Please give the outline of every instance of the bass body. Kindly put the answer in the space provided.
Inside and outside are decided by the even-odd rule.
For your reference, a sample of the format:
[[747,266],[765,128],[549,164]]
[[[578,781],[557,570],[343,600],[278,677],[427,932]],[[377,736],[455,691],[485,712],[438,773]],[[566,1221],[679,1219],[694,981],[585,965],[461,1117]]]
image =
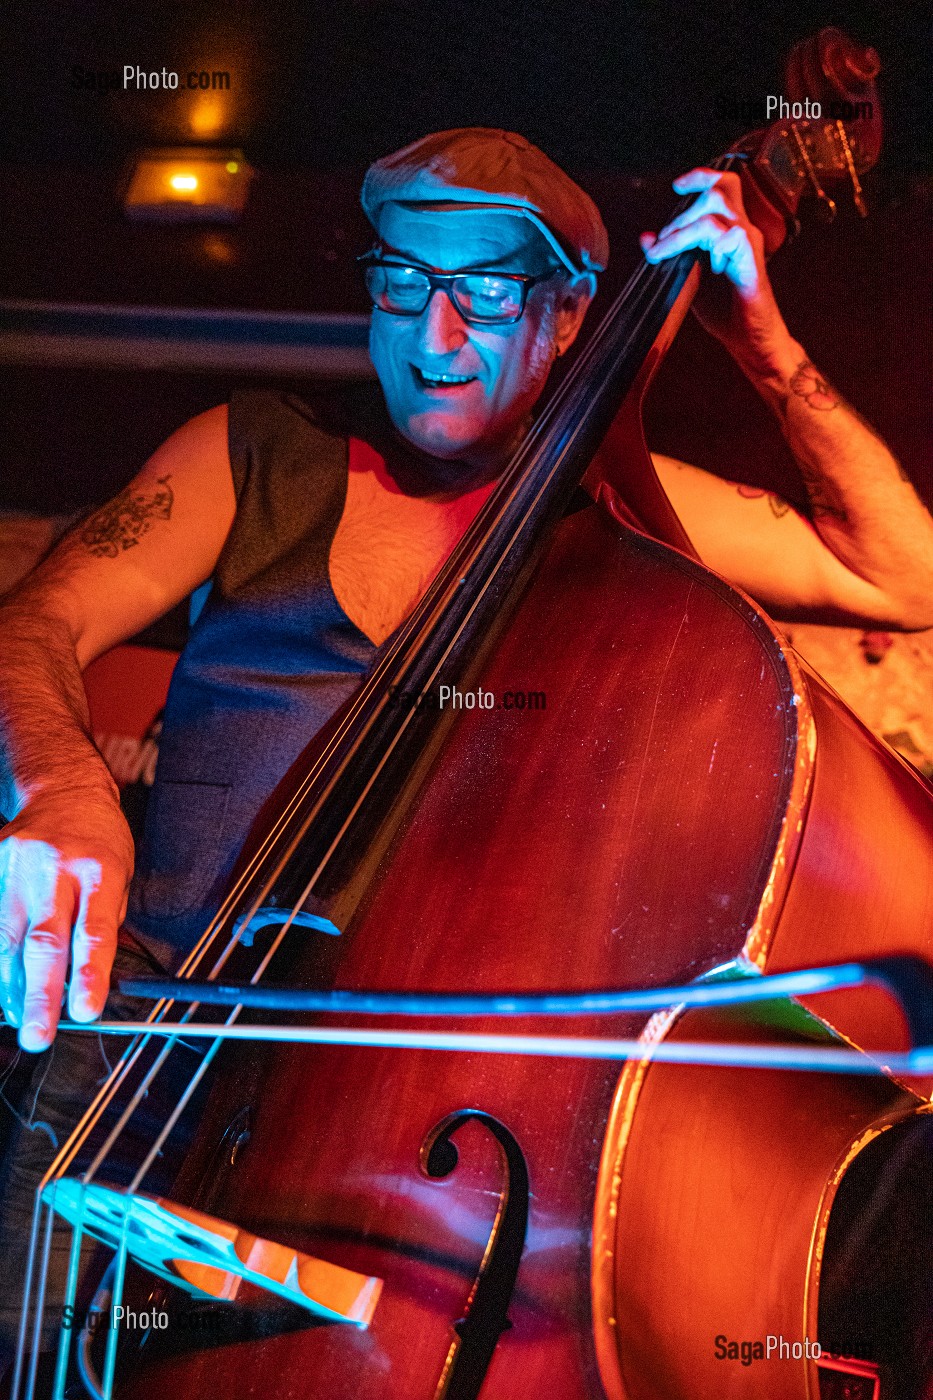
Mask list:
[[[582,1400],[711,1400],[728,1395],[787,1400],[819,1394],[815,1359],[748,1368],[715,1357],[716,1337],[817,1338],[819,1254],[835,1189],[858,1145],[923,1101],[895,1083],[786,1072],[663,1067],[600,1061],[345,1047],[228,1047],[176,1199],[270,1239],[385,1281],[368,1330],[292,1317],[262,1328],[260,1303],[227,1305],[228,1322],[215,1337],[178,1326],[123,1350],[116,1393],[124,1400],[264,1393],[345,1400],[410,1400],[417,1396]],[[343,855],[319,908],[341,931],[339,938],[297,931],[288,980],[347,989],[498,992],[677,984],[731,964],[770,970],[892,951],[930,952],[933,798],[926,785],[872,737],[797,659],[758,608],[696,561],[630,528],[591,502],[560,522],[506,625],[471,666],[440,681],[496,702],[441,713],[433,740],[380,825]],[[517,1021],[511,1033],[786,1036],[801,1028],[746,1025],[687,1017]],[[900,1028],[883,1002],[837,993],[818,1014],[856,1045],[894,1045]],[[217,1147],[234,1124],[249,1124],[232,1165],[218,1166]],[[531,708],[504,707],[506,693],[544,696]],[[504,1027],[489,1020],[467,1028],[494,1033]]]

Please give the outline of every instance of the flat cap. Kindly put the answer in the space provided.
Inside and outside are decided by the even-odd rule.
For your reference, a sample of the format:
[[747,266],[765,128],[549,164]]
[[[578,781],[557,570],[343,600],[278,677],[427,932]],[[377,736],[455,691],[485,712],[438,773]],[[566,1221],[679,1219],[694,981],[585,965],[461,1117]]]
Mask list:
[[575,274],[601,271],[607,266],[609,253],[608,235],[595,203],[568,175],[538,148],[518,134],[504,130],[476,127],[432,133],[369,166],[360,196],[363,209],[372,224],[378,228],[380,212],[385,203],[422,204],[452,203],[461,206],[488,206],[516,210],[535,224],[567,268]]

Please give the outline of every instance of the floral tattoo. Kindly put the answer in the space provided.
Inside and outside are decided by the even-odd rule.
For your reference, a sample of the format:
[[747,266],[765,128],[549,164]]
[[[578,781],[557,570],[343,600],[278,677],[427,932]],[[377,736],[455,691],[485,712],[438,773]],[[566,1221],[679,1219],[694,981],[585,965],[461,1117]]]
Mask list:
[[[790,390],[815,410],[825,412],[841,406],[859,422],[866,431],[885,446],[875,429],[862,414],[825,380],[811,361],[802,361],[790,380]],[[898,459],[891,454],[901,480],[910,482],[910,476]],[[786,416],[788,398],[783,405]]]
[[811,361],[804,361],[797,368],[790,380],[791,391],[806,402],[812,408],[819,411],[829,411],[837,407],[843,400],[822,377]]
[[743,483],[736,483],[738,494],[745,498],[752,499],[766,496],[772,513],[776,518],[780,518],[787,514],[791,508],[789,504],[784,498],[773,492],[750,486]]
[[117,558],[120,553],[137,545],[156,521],[170,519],[175,497],[169,485],[170,475],[158,479],[155,490],[151,493],[134,491],[129,487],[122,491],[107,505],[90,517],[81,532],[80,539],[90,553],[98,557]]

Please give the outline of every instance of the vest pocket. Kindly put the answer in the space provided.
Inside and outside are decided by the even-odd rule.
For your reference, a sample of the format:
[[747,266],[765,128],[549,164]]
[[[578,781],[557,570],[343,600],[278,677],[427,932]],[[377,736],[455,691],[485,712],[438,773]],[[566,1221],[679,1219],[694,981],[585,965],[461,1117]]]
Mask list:
[[231,790],[230,785],[204,782],[181,782],[156,779],[147,813],[145,837],[139,863],[139,907],[145,917],[155,919],[175,918],[192,910],[203,903],[227,863],[226,819]]

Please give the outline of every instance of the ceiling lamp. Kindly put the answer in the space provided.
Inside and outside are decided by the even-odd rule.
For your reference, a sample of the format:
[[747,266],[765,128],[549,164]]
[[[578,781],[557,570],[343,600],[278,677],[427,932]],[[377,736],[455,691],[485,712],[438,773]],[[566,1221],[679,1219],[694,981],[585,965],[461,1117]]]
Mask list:
[[123,206],[128,217],[136,221],[165,222],[235,223],[241,216],[254,172],[239,150],[189,146],[143,150],[134,157],[125,184]]

